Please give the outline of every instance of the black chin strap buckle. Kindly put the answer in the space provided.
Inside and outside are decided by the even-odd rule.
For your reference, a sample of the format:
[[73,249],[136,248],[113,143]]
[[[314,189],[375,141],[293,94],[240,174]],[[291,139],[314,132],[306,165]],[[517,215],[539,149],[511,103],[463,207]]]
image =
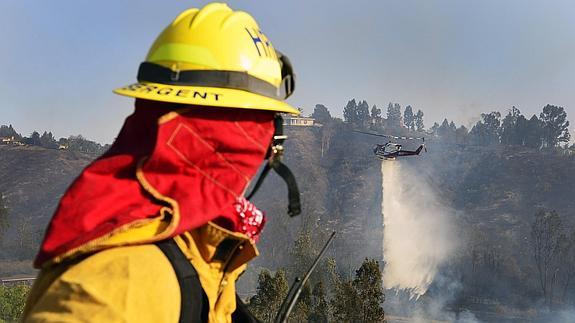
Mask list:
[[286,182],[288,190],[288,215],[291,217],[299,215],[301,212],[301,206],[299,189],[296,182],[295,177],[289,168],[284,164],[281,161],[284,151],[283,143],[287,138],[287,136],[283,134],[283,119],[278,113],[274,121],[275,126],[275,130],[271,146],[267,155],[268,159],[253,189],[246,197],[249,200],[255,195],[271,168]]
[[270,159],[273,160],[277,160],[281,161],[283,157],[284,150],[283,143],[287,138],[287,136],[285,135],[274,135],[273,138],[273,142],[271,148],[271,154]]
[[280,114],[276,114],[274,121],[274,133],[271,146],[268,152],[267,156],[270,160],[271,163],[279,161],[283,158],[284,149],[283,145],[284,141],[288,138],[283,132],[283,119]]

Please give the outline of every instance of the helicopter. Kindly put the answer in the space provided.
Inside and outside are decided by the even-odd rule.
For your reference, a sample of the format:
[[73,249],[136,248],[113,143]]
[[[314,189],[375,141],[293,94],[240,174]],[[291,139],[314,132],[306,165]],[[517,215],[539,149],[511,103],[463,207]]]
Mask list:
[[403,149],[401,144],[395,143],[390,140],[384,144],[376,144],[373,148],[373,152],[376,157],[381,160],[394,160],[398,157],[413,156],[418,156],[423,149],[427,152],[425,145],[425,137],[409,137],[380,134],[373,133],[354,130],[354,132],[360,133],[373,136],[381,137],[398,140],[422,140],[422,143],[415,151]]

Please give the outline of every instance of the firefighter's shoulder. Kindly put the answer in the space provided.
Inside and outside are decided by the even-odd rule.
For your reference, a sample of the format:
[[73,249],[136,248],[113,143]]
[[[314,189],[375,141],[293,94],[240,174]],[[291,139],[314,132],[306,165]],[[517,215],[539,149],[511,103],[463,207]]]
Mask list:
[[136,246],[118,247],[101,251],[73,264],[62,264],[46,269],[40,274],[33,290],[39,297],[32,296],[29,301],[28,309],[23,322],[82,322],[178,322],[181,302],[178,281],[170,262],[154,244]]

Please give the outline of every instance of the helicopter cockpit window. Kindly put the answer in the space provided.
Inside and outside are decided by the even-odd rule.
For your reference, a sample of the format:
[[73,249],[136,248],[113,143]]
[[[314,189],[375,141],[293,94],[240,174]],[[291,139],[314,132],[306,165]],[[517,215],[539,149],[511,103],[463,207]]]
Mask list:
[[390,144],[385,147],[385,151],[386,153],[390,153],[398,151],[401,149],[401,145]]

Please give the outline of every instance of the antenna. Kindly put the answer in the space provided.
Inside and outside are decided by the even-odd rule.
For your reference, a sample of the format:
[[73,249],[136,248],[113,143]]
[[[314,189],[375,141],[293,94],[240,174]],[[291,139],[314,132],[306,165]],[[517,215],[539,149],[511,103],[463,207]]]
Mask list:
[[334,230],[330,236],[328,240],[311,266],[306,273],[302,280],[297,276],[291,287],[279,310],[274,323],[283,323],[287,322],[287,320],[301,293],[305,284],[321,258],[324,255],[332,241],[336,233]]

